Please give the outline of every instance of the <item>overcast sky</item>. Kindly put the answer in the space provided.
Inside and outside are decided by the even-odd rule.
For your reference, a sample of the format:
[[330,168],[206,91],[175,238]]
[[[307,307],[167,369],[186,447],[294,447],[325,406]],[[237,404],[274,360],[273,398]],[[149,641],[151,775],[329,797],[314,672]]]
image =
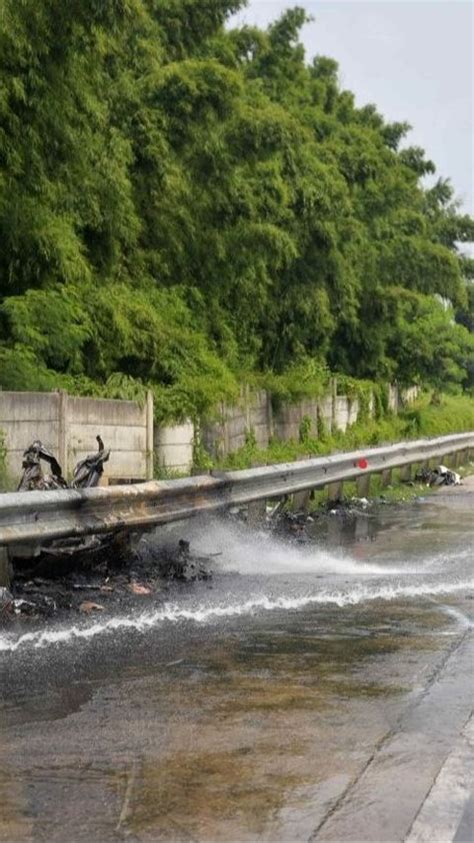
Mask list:
[[358,106],[372,101],[388,120],[407,120],[413,127],[406,143],[422,146],[437,166],[437,176],[449,177],[466,211],[473,212],[473,6],[469,0],[248,0],[248,6],[230,20],[264,27],[286,9],[297,5],[303,7],[316,19],[302,30],[302,38],[309,61],[316,54],[327,55],[339,61],[341,85],[354,92]]

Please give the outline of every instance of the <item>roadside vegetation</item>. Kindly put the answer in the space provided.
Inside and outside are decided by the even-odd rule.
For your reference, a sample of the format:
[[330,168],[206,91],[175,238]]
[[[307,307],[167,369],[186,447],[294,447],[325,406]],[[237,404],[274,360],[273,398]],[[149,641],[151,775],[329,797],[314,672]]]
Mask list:
[[[3,0],[0,30],[0,388],[44,390],[64,388],[72,393],[143,400],[147,387],[154,391],[157,422],[204,416],[221,400],[233,401],[242,382],[266,385],[280,399],[320,394],[332,373],[353,382],[416,384],[457,392],[473,388],[474,263],[459,250],[473,238],[474,222],[464,214],[443,174],[427,186],[424,177],[435,173],[435,164],[407,140],[410,128],[404,121],[388,123],[373,104],[357,104],[351,91],[340,86],[336,61],[320,55],[308,61],[298,36],[308,17],[300,7],[287,11],[266,30],[251,27],[229,28],[227,18],[244,4],[239,0],[41,0]],[[422,416],[367,422],[341,437],[323,437],[269,449],[273,459],[442,430],[444,412],[425,409]]]
[[[348,451],[406,440],[440,435],[458,432],[466,432],[474,429],[474,401],[467,395],[437,397],[434,405],[432,395],[426,393],[417,402],[398,414],[388,413],[383,418],[360,421],[349,427],[344,433],[339,431],[330,434],[321,427],[317,435],[313,435],[310,427],[300,431],[299,441],[273,441],[266,450],[258,449],[254,437],[250,431],[245,445],[216,464],[219,468],[238,469],[281,462],[289,462],[306,457],[321,456],[342,451]],[[197,461],[202,467],[211,468],[215,465],[210,457],[200,451],[197,455]]]

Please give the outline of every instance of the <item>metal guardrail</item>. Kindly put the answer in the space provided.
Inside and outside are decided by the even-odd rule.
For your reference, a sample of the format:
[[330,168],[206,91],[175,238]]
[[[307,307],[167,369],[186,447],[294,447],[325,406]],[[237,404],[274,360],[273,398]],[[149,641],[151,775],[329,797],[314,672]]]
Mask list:
[[239,471],[215,472],[211,475],[166,481],[151,481],[139,484],[78,490],[11,493],[0,495],[0,548],[20,544],[37,543],[46,544],[52,540],[121,531],[140,531],[162,524],[233,505],[282,496],[356,478],[453,454],[459,451],[474,449],[474,432],[402,443],[324,457]]

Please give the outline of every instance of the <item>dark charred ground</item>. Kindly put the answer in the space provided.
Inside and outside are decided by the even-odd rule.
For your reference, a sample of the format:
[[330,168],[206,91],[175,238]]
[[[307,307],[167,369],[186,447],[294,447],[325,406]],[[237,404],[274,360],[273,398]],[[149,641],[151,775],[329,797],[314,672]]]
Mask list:
[[195,556],[184,539],[175,544],[160,543],[156,538],[142,537],[133,548],[129,543],[111,541],[104,546],[62,556],[56,547],[53,551],[42,553],[34,559],[14,559],[14,576],[9,594],[4,594],[1,608],[2,625],[10,626],[20,617],[23,626],[25,619],[44,624],[75,613],[88,614],[131,609],[138,604],[146,604],[147,599],[162,592],[168,596],[171,590],[179,589],[180,585],[199,579],[209,579],[212,575],[211,558]]

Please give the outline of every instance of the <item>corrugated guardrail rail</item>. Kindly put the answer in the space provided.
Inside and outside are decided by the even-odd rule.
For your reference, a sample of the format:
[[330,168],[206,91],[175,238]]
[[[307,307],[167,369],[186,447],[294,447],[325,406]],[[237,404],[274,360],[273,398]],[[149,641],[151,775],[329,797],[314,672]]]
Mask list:
[[119,530],[136,531],[232,505],[273,498],[381,472],[390,469],[442,458],[460,451],[474,450],[474,432],[408,442],[324,457],[239,471],[215,472],[210,476],[201,476],[165,481],[152,481],[138,484],[80,490],[10,493],[0,495],[0,547],[40,542],[44,544],[56,539],[107,533]]

